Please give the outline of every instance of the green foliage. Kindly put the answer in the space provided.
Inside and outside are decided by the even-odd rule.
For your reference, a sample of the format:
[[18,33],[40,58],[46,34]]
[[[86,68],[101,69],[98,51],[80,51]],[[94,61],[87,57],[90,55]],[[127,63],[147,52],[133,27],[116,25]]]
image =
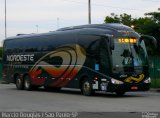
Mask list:
[[115,15],[111,16],[113,17],[106,16],[105,21],[105,23],[122,23],[126,25],[131,26],[132,22],[132,20],[131,15],[129,15],[124,13],[124,14],[119,15],[121,16]]
[[105,23],[120,23],[120,20],[117,15],[116,15],[112,17],[106,16],[105,21]]
[[131,15],[126,14],[122,14],[121,13],[120,18],[121,23],[122,23],[126,25],[131,26],[133,21],[132,22],[132,18]]
[[[151,19],[155,21],[153,22],[160,23],[160,12],[149,12],[151,13],[145,13],[146,16],[151,16]],[[158,9],[159,11],[160,11],[160,9]]]

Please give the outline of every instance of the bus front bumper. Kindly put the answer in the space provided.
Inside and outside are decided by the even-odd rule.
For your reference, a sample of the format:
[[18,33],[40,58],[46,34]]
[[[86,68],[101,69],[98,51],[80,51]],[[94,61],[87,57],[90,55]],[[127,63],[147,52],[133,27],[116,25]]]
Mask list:
[[150,85],[152,84],[148,83],[134,84],[128,84],[126,83],[118,85],[110,83],[109,85],[108,83],[107,92],[113,92],[122,91],[126,92],[133,91],[148,91],[150,89]]

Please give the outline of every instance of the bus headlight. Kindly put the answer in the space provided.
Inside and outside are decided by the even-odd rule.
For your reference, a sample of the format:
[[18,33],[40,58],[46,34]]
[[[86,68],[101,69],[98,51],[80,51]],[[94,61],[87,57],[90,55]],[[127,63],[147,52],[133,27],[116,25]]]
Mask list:
[[146,83],[151,83],[151,78],[149,77],[143,82]]
[[117,85],[122,84],[124,83],[124,82],[117,80],[112,78],[111,80],[112,84],[119,84]]

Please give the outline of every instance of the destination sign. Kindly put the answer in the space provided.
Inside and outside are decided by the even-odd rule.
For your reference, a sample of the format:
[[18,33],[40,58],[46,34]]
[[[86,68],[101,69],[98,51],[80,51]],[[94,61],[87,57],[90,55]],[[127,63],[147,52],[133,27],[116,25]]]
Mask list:
[[120,43],[137,43],[137,39],[135,38],[119,38],[118,41]]

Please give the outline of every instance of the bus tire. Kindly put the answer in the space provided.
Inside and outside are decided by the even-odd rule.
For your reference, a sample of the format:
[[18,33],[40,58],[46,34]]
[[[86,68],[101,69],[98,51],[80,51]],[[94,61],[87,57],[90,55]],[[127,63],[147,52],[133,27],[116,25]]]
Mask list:
[[124,96],[125,92],[123,91],[117,91],[116,94],[118,96]]
[[18,76],[16,78],[16,88],[19,90],[23,90],[24,88],[23,80]]
[[28,75],[27,74],[24,78],[24,89],[28,91],[31,91],[33,86],[32,85],[31,81]]
[[83,94],[83,95],[88,96],[90,96],[94,94],[94,91],[93,91],[91,82],[86,78],[85,78],[82,83],[82,87],[81,90]]

